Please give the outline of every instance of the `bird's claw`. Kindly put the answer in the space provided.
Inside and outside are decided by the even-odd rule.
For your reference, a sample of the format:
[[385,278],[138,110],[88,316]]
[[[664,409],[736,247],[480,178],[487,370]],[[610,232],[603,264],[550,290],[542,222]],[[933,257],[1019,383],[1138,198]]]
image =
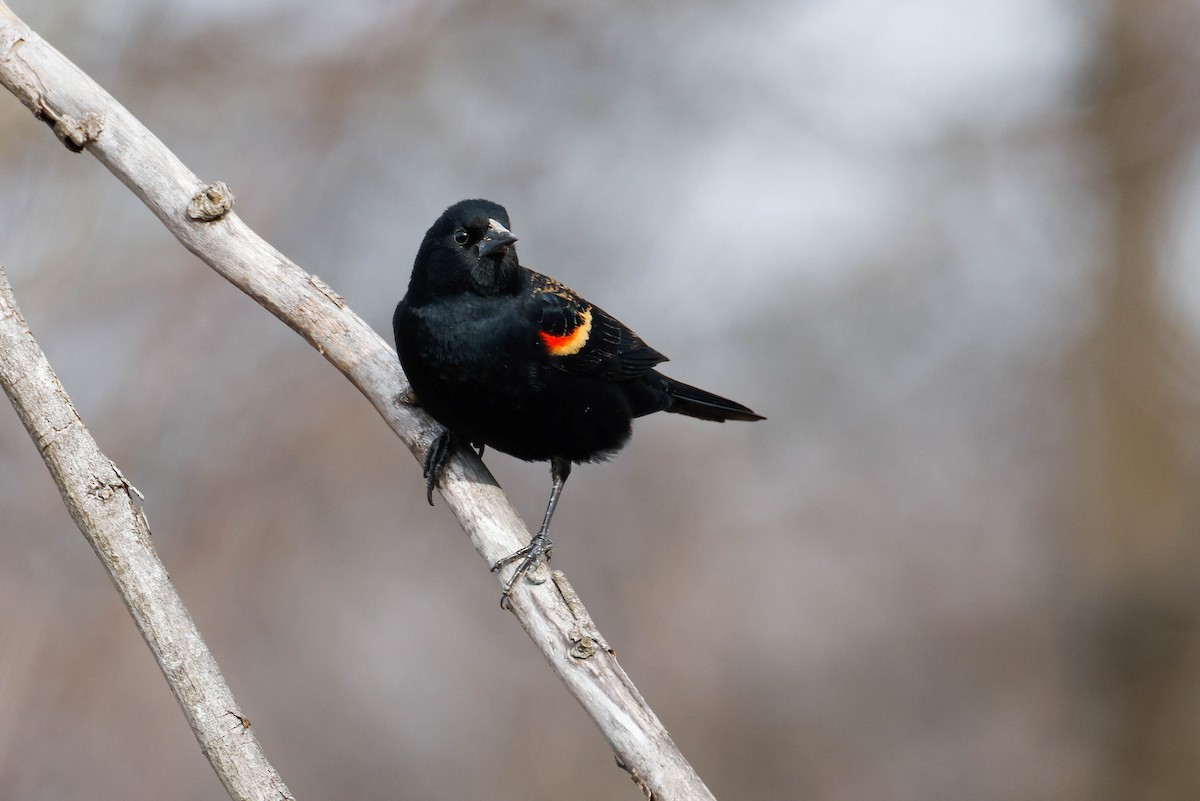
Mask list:
[[516,569],[506,583],[501,595],[501,607],[505,608],[509,597],[518,580],[543,561],[549,561],[551,555],[553,544],[546,531],[542,530],[533,536],[528,545],[501,559],[493,564],[490,571],[495,572],[515,561],[520,561]]
[[423,464],[423,476],[426,480],[427,500],[430,506],[433,506],[433,490],[439,486],[442,474],[452,452],[453,444],[449,430],[443,430],[431,443],[426,452]]

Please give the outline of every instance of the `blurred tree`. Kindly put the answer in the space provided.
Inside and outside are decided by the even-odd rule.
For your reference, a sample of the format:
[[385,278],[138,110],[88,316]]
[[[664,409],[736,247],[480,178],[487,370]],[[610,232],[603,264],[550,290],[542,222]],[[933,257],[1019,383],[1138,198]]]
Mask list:
[[1200,476],[1183,443],[1175,359],[1196,359],[1195,348],[1175,331],[1162,295],[1164,246],[1178,179],[1193,150],[1200,113],[1200,61],[1195,57],[1200,6],[1187,0],[1148,4],[1132,0],[1113,3],[1098,72],[1102,81],[1092,124],[1111,169],[1111,258],[1096,274],[1101,289],[1100,317],[1091,342],[1080,408],[1092,408],[1085,457],[1084,526],[1091,556],[1090,591],[1102,658],[1090,662],[1105,672],[1098,685],[1112,704],[1110,778],[1103,785],[1112,798],[1184,798],[1193,796],[1200,780],[1200,692],[1196,680],[1200,652],[1194,496]]

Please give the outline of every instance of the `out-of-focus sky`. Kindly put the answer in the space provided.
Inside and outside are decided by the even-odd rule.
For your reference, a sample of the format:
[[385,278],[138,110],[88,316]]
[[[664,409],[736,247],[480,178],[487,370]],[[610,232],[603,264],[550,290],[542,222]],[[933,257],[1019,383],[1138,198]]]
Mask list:
[[[628,671],[718,798],[847,800],[1181,798],[1200,781],[1197,510],[1200,282],[1196,277],[1200,11],[1193,1],[1087,3],[1051,0],[668,3],[577,2],[24,2],[10,7],[127,106],[203,179],[228,182],[242,218],[299,265],[324,279],[385,337],[423,231],[450,202],[481,195],[507,206],[524,264],[565,281],[672,358],[663,371],[748,404],[769,421],[718,426],[666,415],[639,420],[633,441],[613,462],[576,469],[556,514],[555,565],[567,572]],[[68,153],[15,99],[0,95],[0,257],[28,321],[100,445],[142,492],[157,547],[275,765],[299,798],[636,798],[599,735],[497,604],[498,586],[442,504],[426,507],[419,467],[361,397],[304,342],[194,258],[92,157]],[[14,415],[0,414],[0,799],[223,797],[168,689]],[[490,453],[484,459],[530,522],[539,521],[549,487],[548,469]]]

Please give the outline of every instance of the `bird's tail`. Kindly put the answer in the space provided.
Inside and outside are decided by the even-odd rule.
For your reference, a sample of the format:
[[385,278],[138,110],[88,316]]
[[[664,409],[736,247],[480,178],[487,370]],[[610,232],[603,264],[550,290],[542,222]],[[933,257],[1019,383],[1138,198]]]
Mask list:
[[690,385],[662,376],[666,384],[666,391],[670,399],[670,405],[665,409],[668,411],[710,421],[723,422],[728,420],[751,421],[766,419],[743,405]]

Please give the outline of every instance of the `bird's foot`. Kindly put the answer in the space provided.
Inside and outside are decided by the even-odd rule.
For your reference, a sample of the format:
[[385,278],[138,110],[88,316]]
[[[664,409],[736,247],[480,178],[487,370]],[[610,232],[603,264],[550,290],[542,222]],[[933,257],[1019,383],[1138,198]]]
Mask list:
[[423,464],[423,476],[426,480],[427,500],[429,505],[433,505],[432,493],[440,485],[441,477],[453,449],[453,442],[449,430],[443,430],[431,443],[426,452]]
[[501,599],[501,607],[505,608],[509,597],[518,580],[543,561],[549,561],[553,545],[546,530],[543,529],[533,536],[528,545],[499,560],[490,569],[495,572],[515,561],[520,561],[516,569],[505,585]]

